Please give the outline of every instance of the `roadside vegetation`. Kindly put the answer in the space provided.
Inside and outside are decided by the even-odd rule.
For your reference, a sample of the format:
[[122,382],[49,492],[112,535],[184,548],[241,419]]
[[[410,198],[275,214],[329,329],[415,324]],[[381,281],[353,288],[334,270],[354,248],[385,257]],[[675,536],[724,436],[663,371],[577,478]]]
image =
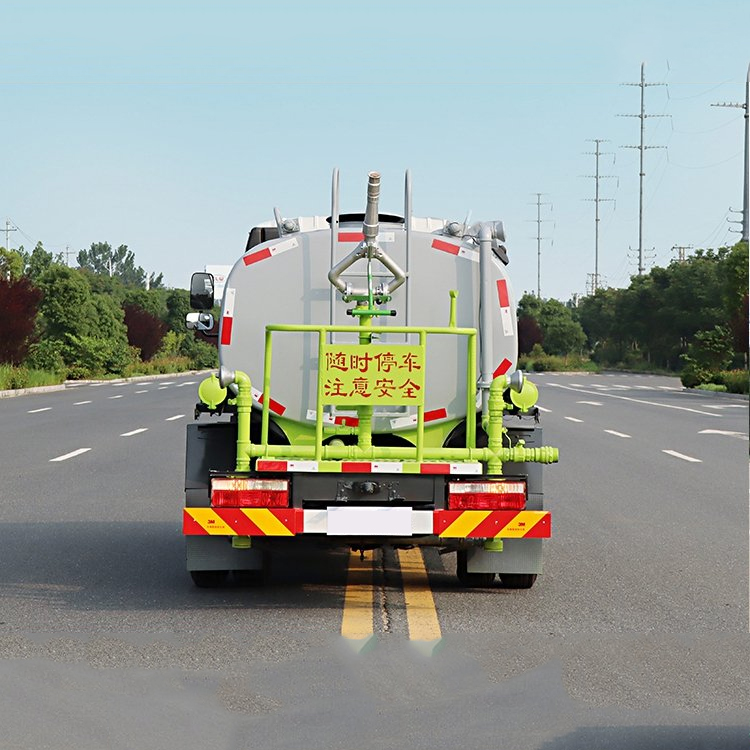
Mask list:
[[123,245],[114,250],[108,243],[95,243],[78,254],[78,268],[71,268],[39,244],[29,253],[22,247],[12,250],[0,247],[0,297],[3,313],[3,325],[0,331],[0,390],[55,384],[70,379],[125,377],[216,367],[218,362],[215,340],[185,329],[185,314],[190,311],[188,290],[164,288],[161,274],[148,274],[135,263],[134,254]]
[[679,375],[684,386],[748,394],[748,246],[746,242],[716,250],[700,250],[682,262],[674,260],[667,268],[655,267],[647,275],[633,277],[627,289],[602,289],[574,304],[563,304],[555,300],[540,300],[529,294],[522,296],[518,308],[520,367],[530,371],[611,369]]

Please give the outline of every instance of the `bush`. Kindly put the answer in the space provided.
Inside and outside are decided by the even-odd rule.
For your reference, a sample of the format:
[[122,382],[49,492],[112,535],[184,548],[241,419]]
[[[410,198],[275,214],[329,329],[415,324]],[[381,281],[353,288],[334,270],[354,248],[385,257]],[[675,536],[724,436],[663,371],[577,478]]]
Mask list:
[[24,364],[31,369],[45,371],[62,376],[66,370],[66,366],[62,354],[62,342],[52,339],[46,339],[31,346],[29,354]]
[[714,383],[702,383],[695,386],[696,390],[701,390],[713,392],[727,392],[727,386]]
[[0,365],[0,390],[9,390],[59,384],[63,381],[62,375],[58,373],[50,372],[22,367],[17,367],[6,365]]
[[714,375],[712,381],[717,384],[725,386],[727,391],[731,393],[748,394],[750,391],[750,375],[747,370],[741,369],[736,370],[722,371]]
[[0,362],[16,365],[20,364],[25,359],[30,345],[34,339],[38,307],[43,293],[33,286],[29,280],[25,278],[10,280],[0,277],[0,296],[3,308],[3,323],[0,329]]

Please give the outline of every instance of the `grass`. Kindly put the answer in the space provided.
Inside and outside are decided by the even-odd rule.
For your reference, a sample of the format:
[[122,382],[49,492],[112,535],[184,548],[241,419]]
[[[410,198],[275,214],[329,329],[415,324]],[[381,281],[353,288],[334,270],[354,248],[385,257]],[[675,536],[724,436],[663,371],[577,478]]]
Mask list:
[[22,366],[0,365],[0,390],[11,390],[61,384],[64,380],[63,376],[57,373],[49,372],[41,370],[30,369]]

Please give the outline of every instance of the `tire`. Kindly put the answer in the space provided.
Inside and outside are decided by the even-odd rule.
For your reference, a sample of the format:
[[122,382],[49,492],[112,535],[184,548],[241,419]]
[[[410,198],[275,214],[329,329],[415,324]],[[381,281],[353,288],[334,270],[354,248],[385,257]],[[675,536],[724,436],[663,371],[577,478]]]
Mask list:
[[463,586],[473,588],[486,588],[492,586],[495,579],[495,573],[471,573],[467,572],[468,550],[457,550],[457,576],[459,581]]
[[530,589],[534,584],[537,578],[537,574],[500,574],[501,582],[505,588],[514,589]]
[[190,572],[193,582],[197,587],[204,588],[217,588],[222,586],[226,583],[228,576],[228,571],[224,570],[195,570]]

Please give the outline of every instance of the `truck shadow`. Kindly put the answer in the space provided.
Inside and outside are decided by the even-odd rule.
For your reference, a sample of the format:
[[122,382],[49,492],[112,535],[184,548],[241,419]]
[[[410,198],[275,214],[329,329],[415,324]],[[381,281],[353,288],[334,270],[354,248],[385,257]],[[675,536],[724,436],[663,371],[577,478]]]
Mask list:
[[[267,585],[252,587],[232,585],[219,589],[197,589],[185,569],[184,543],[179,525],[173,523],[72,521],[64,522],[0,524],[0,597],[6,601],[5,611],[13,613],[15,600],[27,614],[38,609],[37,625],[43,629],[49,609],[86,611],[103,610],[185,610],[227,608],[269,608],[342,609],[347,572],[348,551],[312,549],[295,550],[280,556],[272,556]],[[315,588],[316,596],[310,597],[310,588]],[[10,613],[1,619],[13,619]]]

